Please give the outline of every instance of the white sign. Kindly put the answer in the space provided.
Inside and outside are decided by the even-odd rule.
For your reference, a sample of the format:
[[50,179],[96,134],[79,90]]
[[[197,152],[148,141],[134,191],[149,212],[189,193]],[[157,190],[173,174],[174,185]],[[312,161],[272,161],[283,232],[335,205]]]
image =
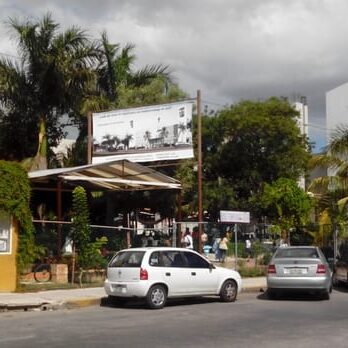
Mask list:
[[192,128],[192,109],[193,101],[188,102],[183,102],[135,108],[125,109],[93,114],[93,163],[101,163],[109,161],[126,159],[136,162],[143,162],[161,160],[173,160],[193,157]]
[[221,210],[220,213],[220,221],[222,222],[241,223],[250,223],[250,212],[232,211]]
[[10,215],[4,212],[5,211],[0,211],[0,254],[3,253],[10,253],[11,251],[11,222]]

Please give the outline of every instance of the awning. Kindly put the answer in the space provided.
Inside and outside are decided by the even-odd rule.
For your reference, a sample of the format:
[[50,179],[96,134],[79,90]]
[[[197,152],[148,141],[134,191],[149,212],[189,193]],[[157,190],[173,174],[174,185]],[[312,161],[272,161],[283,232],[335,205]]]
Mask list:
[[64,184],[64,186],[68,185],[75,186],[80,185],[87,188],[97,190],[111,190],[124,191],[147,190],[172,189],[181,189],[181,185],[179,181],[163,174],[148,167],[125,160],[110,162],[99,164],[93,164],[76,167],[52,169],[36,171],[28,173],[29,178],[33,185],[55,187],[59,178]]

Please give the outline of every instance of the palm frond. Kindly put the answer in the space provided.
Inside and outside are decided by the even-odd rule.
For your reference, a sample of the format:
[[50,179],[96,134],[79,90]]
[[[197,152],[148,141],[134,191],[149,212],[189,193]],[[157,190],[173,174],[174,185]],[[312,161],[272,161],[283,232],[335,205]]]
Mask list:
[[328,147],[330,152],[334,155],[339,156],[345,156],[346,160],[347,159],[348,151],[348,125],[346,124],[339,124],[336,128],[334,132],[331,134]]

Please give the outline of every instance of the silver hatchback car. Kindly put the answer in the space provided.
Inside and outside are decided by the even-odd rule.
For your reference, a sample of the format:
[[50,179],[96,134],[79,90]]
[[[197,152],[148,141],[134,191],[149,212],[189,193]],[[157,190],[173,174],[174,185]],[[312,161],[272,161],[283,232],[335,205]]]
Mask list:
[[325,299],[329,299],[332,288],[332,273],[328,263],[323,253],[318,247],[310,246],[295,246],[291,247],[281,247],[276,250],[268,266],[267,278],[268,296],[273,299],[281,292],[297,291],[308,292],[313,292],[320,295]]

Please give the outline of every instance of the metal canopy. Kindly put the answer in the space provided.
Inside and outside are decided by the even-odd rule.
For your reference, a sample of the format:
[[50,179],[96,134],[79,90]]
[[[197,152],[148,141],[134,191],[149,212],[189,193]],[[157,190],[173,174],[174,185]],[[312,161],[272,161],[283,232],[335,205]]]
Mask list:
[[41,186],[55,186],[58,178],[66,185],[70,185],[75,186],[80,185],[90,189],[101,190],[133,191],[138,190],[181,189],[180,182],[170,177],[142,165],[125,160],[110,162],[99,164],[94,164],[68,168],[51,169],[29,172],[28,175],[32,184],[37,184]]

